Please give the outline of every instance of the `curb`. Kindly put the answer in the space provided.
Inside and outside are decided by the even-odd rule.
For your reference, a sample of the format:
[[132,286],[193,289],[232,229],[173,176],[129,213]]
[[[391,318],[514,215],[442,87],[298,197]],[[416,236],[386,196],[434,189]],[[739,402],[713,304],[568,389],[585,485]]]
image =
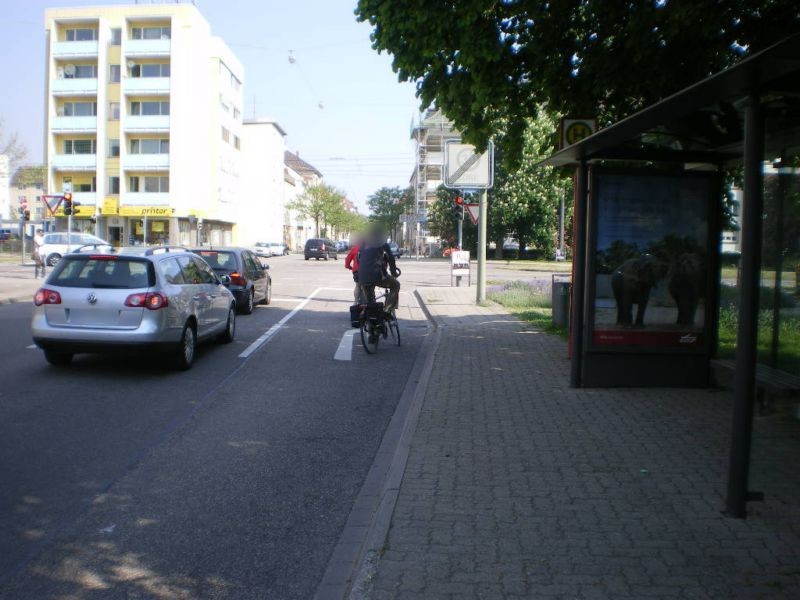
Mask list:
[[434,329],[438,329],[440,325],[437,319],[433,316],[424,300],[416,287],[413,292],[414,295],[420,308],[434,328]]
[[[410,450],[441,336],[441,330],[434,326],[432,333],[426,337],[412,368],[394,414],[386,430],[374,460],[355,502],[314,596],[316,600],[366,599],[367,588],[388,533]],[[427,318],[431,318],[427,308],[422,308]]]
[[0,305],[20,303],[29,302],[33,302],[32,298],[34,294],[29,295],[21,296],[6,298],[0,298]]

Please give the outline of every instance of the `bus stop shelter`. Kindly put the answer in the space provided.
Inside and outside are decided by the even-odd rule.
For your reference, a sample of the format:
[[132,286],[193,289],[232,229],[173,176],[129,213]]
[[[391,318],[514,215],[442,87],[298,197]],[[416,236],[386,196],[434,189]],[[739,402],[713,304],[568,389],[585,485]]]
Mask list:
[[796,174],[800,149],[800,35],[792,36],[552,155],[542,165],[575,167],[575,183],[573,285],[571,303],[571,382],[573,386],[653,385],[702,386],[710,384],[711,361],[717,344],[723,173],[740,168],[743,180],[739,215],[741,223],[733,419],[726,508],[729,516],[745,517],[747,501],[757,497],[747,488],[756,386],[757,338],[762,249],[765,165],[774,165],[778,171]]

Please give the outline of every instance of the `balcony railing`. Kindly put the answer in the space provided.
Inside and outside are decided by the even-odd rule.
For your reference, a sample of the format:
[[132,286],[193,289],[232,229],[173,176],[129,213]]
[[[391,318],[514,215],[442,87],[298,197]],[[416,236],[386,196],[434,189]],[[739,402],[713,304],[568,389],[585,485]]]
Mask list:
[[170,77],[146,77],[138,78],[126,77],[123,81],[123,90],[125,95],[168,95],[170,92]]
[[169,154],[128,154],[123,157],[122,163],[123,169],[128,170],[146,171],[155,170],[165,171],[169,169]]
[[98,41],[64,41],[62,42],[56,42],[53,47],[53,57],[57,59],[90,58],[98,55]]
[[135,116],[127,116],[124,120],[124,130],[130,132],[159,132],[168,131],[170,126],[170,120],[168,115],[148,115],[144,116],[139,115]]
[[124,47],[124,52],[126,57],[152,57],[169,56],[171,49],[171,39],[159,39],[157,40],[126,40]]
[[120,195],[120,213],[122,214],[122,209],[124,205],[141,206],[169,206],[169,192],[159,193],[133,192],[127,192]]
[[93,116],[57,116],[52,119],[50,123],[50,130],[54,133],[96,132],[97,128],[97,117]]
[[53,80],[51,90],[52,95],[89,96],[97,95],[98,85],[98,80],[95,78],[58,78]]
[[95,154],[57,154],[51,157],[51,164],[53,169],[61,171],[92,171],[96,169],[97,158]]

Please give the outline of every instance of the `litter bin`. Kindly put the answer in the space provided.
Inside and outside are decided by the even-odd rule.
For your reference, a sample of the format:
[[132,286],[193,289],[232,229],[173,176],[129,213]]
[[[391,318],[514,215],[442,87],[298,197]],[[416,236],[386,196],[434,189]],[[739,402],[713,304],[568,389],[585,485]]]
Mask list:
[[569,325],[570,315],[571,277],[567,275],[552,274],[552,322],[554,327],[564,329],[568,329]]

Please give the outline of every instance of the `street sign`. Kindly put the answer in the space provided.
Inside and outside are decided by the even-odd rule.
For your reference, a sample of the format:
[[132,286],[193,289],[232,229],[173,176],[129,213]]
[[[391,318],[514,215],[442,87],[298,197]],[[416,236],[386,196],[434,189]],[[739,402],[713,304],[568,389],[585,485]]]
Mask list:
[[466,204],[465,207],[470,217],[470,218],[474,225],[477,225],[479,220],[480,204]]
[[493,144],[489,142],[487,149],[484,153],[477,153],[473,145],[460,143],[456,140],[447,140],[445,147],[445,162],[444,185],[448,188],[463,188],[486,189],[491,188],[493,184]]
[[451,286],[452,288],[454,277],[457,284],[460,283],[460,277],[464,276],[468,276],[468,285],[471,285],[470,251],[456,250],[450,254],[451,262]]
[[562,118],[560,125],[560,148],[562,149],[577,143],[593,134],[597,129],[597,123],[596,119],[566,118]]

